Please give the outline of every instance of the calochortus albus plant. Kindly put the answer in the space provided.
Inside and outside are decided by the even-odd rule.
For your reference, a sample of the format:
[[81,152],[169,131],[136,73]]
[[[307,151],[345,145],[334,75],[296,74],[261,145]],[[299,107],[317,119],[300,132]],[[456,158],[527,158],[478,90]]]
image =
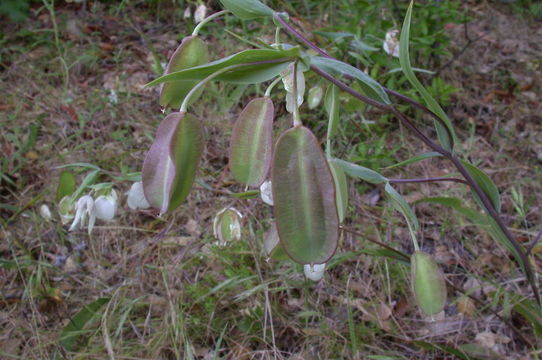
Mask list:
[[[399,56],[404,76],[423,98],[425,105],[384,87],[360,69],[334,58],[306,38],[290,24],[288,14],[275,11],[257,0],[220,0],[225,9],[208,17],[199,23],[191,36],[185,38],[170,60],[165,74],[147,85],[161,85],[160,105],[175,110],[164,118],[157,131],[155,139],[144,161],[142,173],[143,192],[148,203],[163,213],[175,210],[187,197],[195,179],[204,145],[202,122],[188,111],[189,106],[200,96],[206,83],[216,81],[238,84],[268,84],[263,96],[251,100],[240,114],[233,128],[229,153],[229,167],[232,177],[239,183],[265,191],[263,198],[273,206],[274,220],[270,231],[265,237],[265,252],[272,255],[279,249],[295,262],[303,265],[313,281],[322,278],[324,266],[333,256],[337,250],[340,231],[346,230],[340,225],[347,214],[348,193],[346,175],[381,186],[392,206],[402,214],[410,233],[415,251],[411,257],[387,246],[388,253],[405,262],[411,262],[413,291],[421,311],[431,316],[443,310],[447,298],[444,276],[432,256],[420,250],[417,239],[420,223],[411,207],[395,188],[394,184],[451,181],[470,187],[473,196],[482,211],[476,215],[492,236],[513,254],[532,287],[535,298],[539,301],[536,280],[525,250],[509,231],[500,217],[500,199],[497,187],[484,172],[463,158],[456,145],[457,139],[451,120],[415,76],[409,60],[409,35],[413,3],[408,9],[394,54]],[[390,179],[376,171],[333,157],[332,140],[339,125],[339,92],[345,92],[368,105],[391,114],[432,151],[404,161],[400,165],[438,156],[451,162],[463,178],[442,177],[415,179]],[[248,49],[211,62],[207,45],[198,35],[201,28],[210,21],[222,15],[248,20],[272,19],[276,27],[274,43],[255,49]],[[311,129],[302,123],[299,111],[304,101],[305,76],[309,71],[328,82],[327,90],[317,89],[310,91],[310,107],[317,106],[323,96],[328,117],[325,152]],[[286,92],[286,110],[292,114],[292,125],[273,142],[273,121],[277,105],[272,102],[270,95],[276,84],[282,81]],[[426,113],[434,119],[437,140],[432,140],[410,119],[398,109],[394,101],[406,103]],[[299,45],[281,42],[286,33]],[[222,222],[223,212],[217,224]]]

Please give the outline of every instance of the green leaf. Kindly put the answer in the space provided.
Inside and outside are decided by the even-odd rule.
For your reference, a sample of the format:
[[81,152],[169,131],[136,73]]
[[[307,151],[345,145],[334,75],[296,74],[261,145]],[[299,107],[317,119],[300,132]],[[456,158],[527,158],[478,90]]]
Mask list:
[[233,193],[229,194],[230,197],[240,199],[250,199],[259,197],[260,191],[258,190],[249,190],[249,191],[238,193]]
[[327,140],[329,141],[334,135],[336,131],[339,121],[339,91],[337,86],[331,84],[327,89],[325,96],[324,105],[325,109],[328,114],[328,121]]
[[318,264],[327,262],[333,255],[337,247],[339,234],[338,229],[339,224],[335,196],[335,188],[332,175],[318,141],[309,129],[302,126],[297,126],[284,132],[279,138],[276,144],[272,168],[272,184],[274,204],[274,213],[281,244],[292,259],[301,264]]
[[77,189],[72,195],[72,198],[75,199],[79,198],[82,194],[90,186],[95,182],[99,175],[101,170],[93,170],[86,175],[81,184]]
[[446,288],[445,279],[438,265],[432,256],[426,253],[417,250],[411,257],[411,275],[412,287],[416,302],[423,313],[428,316],[432,316],[443,310],[446,302],[447,293]]
[[429,158],[434,157],[442,156],[442,154],[435,152],[427,152],[412,157],[408,159],[393,165],[389,166],[383,169],[389,169],[407,165]]
[[442,121],[442,123],[436,120],[435,121],[435,126],[439,140],[444,148],[450,151],[453,149],[453,145],[457,139],[451,122],[446,114],[435,99],[430,94],[416,77],[410,62],[409,47],[409,41],[413,2],[412,0],[406,13],[400,37],[400,64],[404,74],[407,79],[411,84],[421,95],[429,109],[439,117]]
[[242,83],[247,84],[258,83],[269,80],[277,76],[287,67],[289,63],[296,60],[300,53],[299,47],[292,47],[292,48],[280,50],[276,49],[249,49],[209,63],[202,65],[164,75],[150,82],[145,86],[152,86],[167,82],[185,80],[201,80],[218,71],[226,67],[234,65],[263,62],[263,63],[244,66],[225,73],[218,76],[214,79],[221,81],[233,83]]
[[75,192],[76,188],[76,179],[72,172],[67,171],[63,171],[60,175],[59,179],[59,183],[57,188],[56,201],[60,201],[64,196],[71,196]]
[[529,299],[524,298],[520,298],[519,294],[513,293],[514,301],[514,305],[512,309],[523,317],[532,324],[534,330],[538,337],[542,336],[542,309],[533,301]]
[[142,180],[145,197],[152,206],[160,209],[162,213],[176,208],[185,200],[193,184],[197,168],[203,149],[203,135],[200,121],[185,113],[177,112],[167,115],[158,128],[154,142],[149,150],[143,164],[142,175]]
[[343,222],[347,211],[348,205],[348,189],[346,177],[344,172],[342,168],[338,165],[328,160],[328,162],[333,178],[335,186],[336,192],[336,199],[339,221],[341,223]]
[[401,212],[405,219],[413,236],[415,232],[417,232],[419,228],[419,223],[417,218],[414,212],[410,206],[402,196],[387,182],[385,186],[385,191],[392,204],[397,211]]
[[77,342],[83,333],[85,325],[96,315],[102,306],[109,302],[110,298],[100,298],[85,306],[74,316],[72,318],[69,323],[65,326],[60,335],[60,343],[67,351],[76,351],[78,346]]
[[249,20],[262,17],[273,17],[274,11],[270,8],[264,4],[257,0],[219,0],[225,8],[231,11],[234,15],[243,20]]
[[[461,161],[462,163],[478,185],[491,201],[493,205],[497,212],[500,212],[501,208],[500,195],[497,187],[488,175],[481,170],[475,166],[465,161]],[[475,199],[479,206],[485,209],[485,207],[482,202],[478,195],[473,191],[472,193]]]
[[375,100],[382,103],[389,104],[391,103],[386,93],[381,85],[364,72],[348,64],[335,59],[316,56],[312,56],[311,59],[311,64],[334,76],[343,75],[349,75],[359,80],[359,83],[366,95]]
[[381,184],[385,183],[389,180],[377,172],[368,168],[339,159],[334,158],[329,160],[339,167],[342,168],[345,173],[352,177],[361,179],[367,182],[374,184]]
[[254,99],[247,105],[238,118],[233,128],[229,154],[229,164],[233,177],[239,182],[248,185],[255,186],[259,186],[266,178],[270,168],[272,156],[273,129],[274,109],[273,103],[269,97],[263,97]]
[[[199,36],[190,36],[183,39],[181,43],[172,56],[166,68],[165,74],[169,74],[175,72],[207,63],[209,59],[208,48],[204,41]],[[182,80],[163,84],[160,93],[160,105],[165,107],[169,106],[173,108],[179,108],[188,92],[199,82],[196,80]],[[198,93],[191,98],[190,103],[194,102],[201,94],[203,87]]]

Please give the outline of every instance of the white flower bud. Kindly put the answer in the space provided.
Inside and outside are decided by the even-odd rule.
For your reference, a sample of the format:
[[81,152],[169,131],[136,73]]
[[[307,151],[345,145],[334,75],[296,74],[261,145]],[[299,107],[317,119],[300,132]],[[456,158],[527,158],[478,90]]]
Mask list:
[[110,195],[102,195],[97,198],[94,203],[96,214],[96,218],[107,221],[111,221],[114,217],[116,213],[118,198],[117,194],[115,190],[111,190]]
[[144,195],[143,189],[142,182],[136,182],[132,184],[132,185],[128,193],[127,192],[128,197],[127,202],[128,207],[132,210],[135,210],[139,208],[146,209],[150,207],[150,205],[146,199]]
[[184,11],[183,16],[184,19],[187,19],[191,17],[192,15],[191,9],[188,5]]
[[304,267],[304,273],[307,278],[311,280],[316,282],[321,280],[323,277],[325,269],[326,263],[322,263],[324,264],[305,264]]
[[203,4],[199,5],[194,13],[194,19],[195,23],[199,23],[205,19],[207,11],[207,7]]
[[39,209],[40,214],[46,221],[50,221],[52,219],[52,215],[49,208],[46,204],[42,204]]
[[399,53],[400,47],[399,42],[397,38],[398,32],[398,30],[389,30],[386,34],[385,36],[385,40],[383,44],[383,48],[386,53],[394,57],[399,57]]
[[[291,113],[295,112],[294,111],[295,105],[295,101],[293,96],[294,86],[294,79],[293,75],[294,71],[294,62],[288,66],[288,68],[281,73],[282,80],[284,87],[287,92],[286,97],[286,110]],[[296,72],[297,84],[297,106],[301,106],[304,100],[305,84],[305,80],[303,72],[299,70],[299,65]]]
[[267,204],[272,206],[274,205],[272,191],[272,182],[270,181],[265,181],[261,184],[260,189],[260,195],[263,202]]

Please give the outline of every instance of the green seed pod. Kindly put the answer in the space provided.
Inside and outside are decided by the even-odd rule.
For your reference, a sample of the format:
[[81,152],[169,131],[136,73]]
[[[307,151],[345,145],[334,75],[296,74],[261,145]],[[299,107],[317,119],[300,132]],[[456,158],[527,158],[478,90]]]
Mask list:
[[321,86],[315,86],[310,89],[308,93],[308,105],[309,109],[313,109],[317,107],[320,104],[323,97],[323,90]]
[[183,112],[177,112],[167,115],[158,128],[155,139],[143,163],[142,178],[143,189],[145,197],[151,206],[158,208],[164,213],[177,207],[185,200],[193,184],[196,172],[203,150],[203,132],[201,124],[197,119]]
[[336,249],[338,241],[338,217],[333,179],[327,162],[316,138],[308,128],[301,126],[297,126],[284,132],[277,141],[272,166],[272,184],[274,204],[274,213],[281,244],[288,255],[295,261],[301,264],[318,264],[326,262],[332,257]]
[[219,240],[219,244],[223,246],[228,242],[235,240],[240,240],[241,236],[241,222],[242,216],[240,212],[234,208],[230,207],[222,209],[216,216],[214,220],[213,225],[214,236]]
[[229,164],[233,177],[239,182],[253,186],[259,186],[265,179],[267,175],[271,164],[272,152],[274,107],[270,97],[260,97],[252,100],[241,113],[233,128],[229,156]]
[[441,271],[438,265],[431,255],[417,250],[411,257],[411,271],[413,292],[417,303],[421,310],[428,316],[432,316],[443,310],[446,302],[447,293],[444,275]]
[[[206,43],[197,36],[190,36],[183,39],[181,43],[172,56],[168,64],[164,75],[207,63],[209,58],[208,49]],[[179,81],[169,82],[163,84],[160,94],[160,105],[166,107],[179,108],[188,92],[198,83],[198,80],[183,80]],[[191,98],[190,102],[194,102],[201,94],[203,87]]]

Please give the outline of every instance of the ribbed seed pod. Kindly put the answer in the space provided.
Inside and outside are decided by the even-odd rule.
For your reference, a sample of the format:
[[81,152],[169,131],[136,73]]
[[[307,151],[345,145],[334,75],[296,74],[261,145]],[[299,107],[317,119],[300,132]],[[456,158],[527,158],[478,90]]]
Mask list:
[[296,126],[284,132],[277,141],[272,166],[272,182],[274,205],[274,214],[281,243],[284,249],[293,260],[301,264],[317,264],[327,262],[333,255],[336,249],[338,241],[338,217],[333,179],[327,162],[316,138],[309,129],[302,126]]
[[160,209],[162,213],[176,208],[186,199],[193,183],[199,161],[203,151],[203,136],[201,123],[195,118],[183,112],[176,112],[166,116],[157,130],[155,140],[148,152],[143,164],[142,175],[142,180],[144,195],[151,206]]
[[432,316],[443,310],[446,302],[447,293],[444,275],[441,271],[438,265],[432,256],[426,253],[417,250],[411,257],[411,271],[413,292],[417,303],[422,312],[428,316]]
[[[172,56],[168,64],[164,75],[168,74],[207,63],[209,59],[208,48],[205,42],[197,36],[188,36],[183,39],[181,43]],[[163,84],[160,94],[160,105],[166,107],[179,108],[188,92],[198,83],[198,80],[183,80],[179,81],[169,82]],[[190,102],[194,102],[201,94],[203,87],[191,98]]]
[[234,178],[239,182],[247,185],[258,186],[264,181],[267,175],[271,164],[272,152],[272,136],[274,112],[274,107],[270,97],[260,97],[252,100],[241,113],[234,126],[230,145],[229,162],[230,169]]

